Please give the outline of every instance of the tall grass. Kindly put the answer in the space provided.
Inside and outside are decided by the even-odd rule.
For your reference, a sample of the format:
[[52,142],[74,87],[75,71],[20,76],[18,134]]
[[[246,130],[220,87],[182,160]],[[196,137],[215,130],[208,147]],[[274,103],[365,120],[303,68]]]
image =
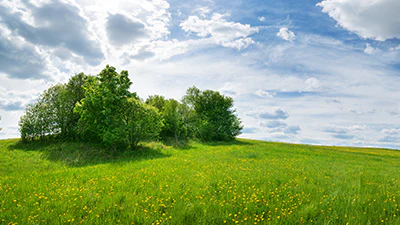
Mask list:
[[333,147],[321,147],[243,140],[226,143],[214,143],[202,144],[193,142],[184,148],[176,148],[158,143],[146,143],[137,151],[109,152],[98,146],[78,143],[22,144],[17,140],[0,140],[0,223],[9,224],[184,224],[335,224],[400,224],[398,203],[400,194],[400,152],[381,149],[368,149]]

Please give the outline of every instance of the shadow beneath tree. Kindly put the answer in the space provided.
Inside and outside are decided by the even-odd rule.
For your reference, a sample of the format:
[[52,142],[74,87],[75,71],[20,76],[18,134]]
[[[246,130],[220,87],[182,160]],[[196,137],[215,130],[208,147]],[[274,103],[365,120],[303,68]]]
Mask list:
[[250,146],[255,144],[238,139],[234,139],[236,140],[228,141],[220,141],[204,142],[200,142],[203,144],[209,146],[232,146],[236,145],[241,146]]
[[69,167],[81,167],[102,164],[117,164],[162,158],[170,157],[171,155],[162,152],[163,145],[150,146],[142,145],[137,148],[132,150],[124,149],[118,149],[114,150],[108,149],[96,144],[91,143],[69,142],[43,142],[35,141],[26,143],[20,142],[9,146],[9,150],[30,151],[42,152],[42,158],[54,162],[59,162]]

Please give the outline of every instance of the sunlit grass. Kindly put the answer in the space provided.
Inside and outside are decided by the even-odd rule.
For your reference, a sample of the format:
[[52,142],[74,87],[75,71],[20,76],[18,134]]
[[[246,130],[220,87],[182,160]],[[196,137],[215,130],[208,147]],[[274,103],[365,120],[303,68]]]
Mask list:
[[400,194],[400,152],[380,149],[369,149],[326,147],[320,147],[242,140],[235,141],[227,144],[219,143],[202,144],[193,142],[184,148],[176,148],[158,143],[149,143],[134,152],[108,152],[97,146],[78,143],[48,144],[20,144],[17,139],[0,141],[0,223],[37,224],[237,224],[343,224],[400,224],[398,203]]

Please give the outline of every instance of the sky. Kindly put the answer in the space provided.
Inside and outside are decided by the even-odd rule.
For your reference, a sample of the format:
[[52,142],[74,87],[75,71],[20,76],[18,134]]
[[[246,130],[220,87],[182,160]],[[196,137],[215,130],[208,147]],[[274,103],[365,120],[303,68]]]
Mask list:
[[393,148],[400,149],[400,19],[400,0],[224,0],[128,0],[98,1],[94,0],[68,1],[15,0],[11,1],[0,0],[0,110],[1,122],[0,139],[19,137],[18,122],[27,104],[34,103],[39,94],[54,84],[67,82],[70,77],[80,72],[96,76],[107,64],[116,67],[118,71],[127,70],[133,83],[131,89],[144,99],[151,95],[157,94],[170,98],[181,99],[187,89],[193,85],[201,89],[211,89],[233,98],[237,115],[241,118],[244,128],[240,138],[321,145],[338,145]]

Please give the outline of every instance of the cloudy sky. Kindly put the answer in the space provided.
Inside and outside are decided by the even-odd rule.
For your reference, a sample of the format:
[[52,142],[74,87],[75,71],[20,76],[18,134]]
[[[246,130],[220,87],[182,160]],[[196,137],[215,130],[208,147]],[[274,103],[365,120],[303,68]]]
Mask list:
[[234,98],[235,108],[245,127],[241,138],[300,143],[331,145],[376,146],[400,149],[400,16],[400,1],[396,0],[245,0],[173,0],[97,1],[93,0],[71,1],[58,1],[2,0],[0,4],[0,107],[1,123],[0,139],[18,137],[18,121],[26,105],[33,102],[42,91],[59,82],[66,82],[70,76],[80,72],[95,75],[108,63],[120,70],[128,70],[133,84],[131,89],[145,99],[148,95],[159,94],[170,98],[181,99],[187,88],[194,85],[201,89],[212,89]]

